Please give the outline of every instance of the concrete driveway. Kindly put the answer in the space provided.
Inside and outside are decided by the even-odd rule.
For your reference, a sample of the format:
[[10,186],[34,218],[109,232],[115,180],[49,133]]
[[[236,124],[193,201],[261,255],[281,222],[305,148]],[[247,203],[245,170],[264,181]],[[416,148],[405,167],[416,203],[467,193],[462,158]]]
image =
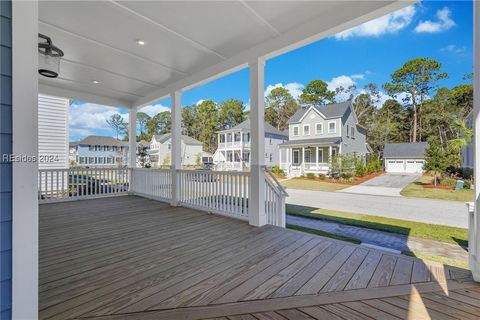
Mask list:
[[379,176],[369,180],[361,184],[354,186],[338,191],[339,192],[361,194],[391,196],[401,197],[400,193],[402,189],[419,178],[422,174],[400,174],[386,173]]
[[287,188],[288,196],[286,202],[289,204],[293,204],[310,207],[364,214],[368,214],[399,219],[407,220],[465,228],[468,228],[468,212],[465,202],[402,197],[397,197],[359,194],[321,191],[301,190]]

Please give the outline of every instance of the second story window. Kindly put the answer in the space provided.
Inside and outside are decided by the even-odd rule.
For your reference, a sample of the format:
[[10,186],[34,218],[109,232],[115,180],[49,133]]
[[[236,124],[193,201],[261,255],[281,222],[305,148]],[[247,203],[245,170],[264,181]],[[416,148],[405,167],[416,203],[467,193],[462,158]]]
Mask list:
[[304,125],[303,128],[303,135],[305,136],[310,135],[310,125]]
[[352,138],[354,139],[355,137],[355,128],[353,127],[351,127],[351,135],[350,133],[351,137]]
[[346,127],[346,136],[349,137],[350,137],[350,133],[349,126],[348,124]]
[[224,134],[220,134],[219,138],[220,136],[220,143],[225,143],[225,135]]
[[329,133],[336,133],[336,122],[329,122]]
[[323,124],[321,123],[317,123],[316,126],[316,134],[323,134]]
[[292,128],[293,132],[293,136],[299,136],[299,127],[297,126],[295,126]]

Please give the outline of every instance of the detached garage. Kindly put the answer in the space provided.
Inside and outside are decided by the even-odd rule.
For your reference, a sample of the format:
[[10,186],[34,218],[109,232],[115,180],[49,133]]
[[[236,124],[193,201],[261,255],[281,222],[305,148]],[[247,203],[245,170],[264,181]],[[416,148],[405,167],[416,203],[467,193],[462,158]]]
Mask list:
[[399,143],[385,144],[383,157],[385,170],[388,173],[422,173],[425,160],[425,151],[428,145],[426,142],[420,142],[418,143]]

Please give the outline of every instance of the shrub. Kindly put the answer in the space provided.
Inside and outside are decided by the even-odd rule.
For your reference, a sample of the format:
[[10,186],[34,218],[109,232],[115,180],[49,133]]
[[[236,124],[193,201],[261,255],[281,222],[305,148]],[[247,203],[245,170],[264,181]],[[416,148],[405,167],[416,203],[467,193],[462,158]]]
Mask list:
[[445,178],[443,179],[442,179],[440,183],[441,185],[450,186],[455,186],[456,182],[456,179],[452,178]]
[[285,176],[285,174],[284,170],[277,166],[275,166],[271,168],[271,172],[274,174],[281,176]]
[[310,179],[315,179],[315,174],[310,172],[306,174],[307,178]]
[[352,177],[353,176],[349,173],[342,173],[340,176],[341,179],[346,180],[350,180]]
[[318,178],[321,180],[325,180],[326,179],[326,175],[321,173],[319,175],[318,173]]
[[466,179],[465,181],[464,179],[464,184],[463,188],[466,189],[471,189],[472,183],[472,181],[468,179]]
[[363,162],[362,161],[358,161],[355,167],[355,175],[358,177],[363,177],[366,173],[366,168]]
[[382,164],[379,159],[373,158],[372,160],[371,158],[366,167],[366,172],[369,174],[380,172],[383,170]]

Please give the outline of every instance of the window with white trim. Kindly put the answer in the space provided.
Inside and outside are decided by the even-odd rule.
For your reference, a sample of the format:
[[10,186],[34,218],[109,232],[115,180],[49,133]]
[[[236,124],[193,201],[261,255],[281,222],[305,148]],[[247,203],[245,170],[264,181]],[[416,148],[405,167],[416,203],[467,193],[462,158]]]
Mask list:
[[351,129],[351,135],[350,133],[351,138],[353,138],[354,140],[355,136],[355,128],[353,126],[349,129]]
[[349,125],[346,125],[346,136],[349,137],[350,137],[350,129]]
[[293,150],[293,164],[298,165],[300,163],[299,160],[299,150]]
[[314,133],[319,134],[323,134],[323,124],[321,123],[316,123],[315,128],[316,128],[316,132]]
[[307,125],[303,125],[303,135],[306,136],[310,135],[310,125],[306,124]]
[[330,122],[328,124],[329,127],[328,128],[329,131],[327,132],[332,133],[336,133],[336,122],[334,121]]
[[292,133],[293,136],[299,136],[299,127],[297,126],[293,126],[292,129],[293,132]]
[[323,153],[323,149],[318,149],[318,161],[319,163],[323,163],[324,162]]

